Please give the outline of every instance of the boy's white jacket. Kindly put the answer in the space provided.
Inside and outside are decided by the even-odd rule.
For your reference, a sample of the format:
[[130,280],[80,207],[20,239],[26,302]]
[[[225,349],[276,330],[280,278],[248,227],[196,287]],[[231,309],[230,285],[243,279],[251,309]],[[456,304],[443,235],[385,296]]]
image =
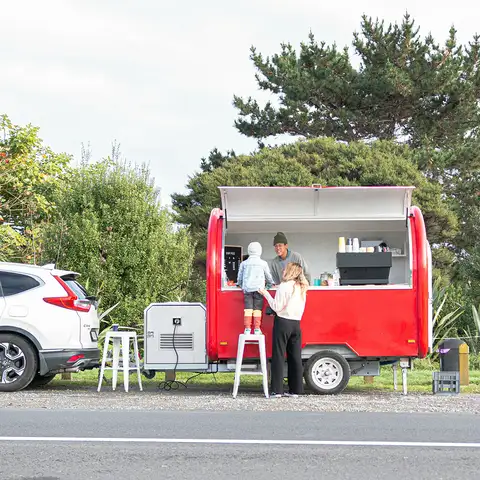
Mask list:
[[240,266],[237,278],[237,284],[241,287],[244,292],[254,292],[265,288],[266,284],[272,285],[274,282],[267,262],[261,259],[262,247],[259,242],[253,242],[249,244],[248,249],[249,258],[241,263]]

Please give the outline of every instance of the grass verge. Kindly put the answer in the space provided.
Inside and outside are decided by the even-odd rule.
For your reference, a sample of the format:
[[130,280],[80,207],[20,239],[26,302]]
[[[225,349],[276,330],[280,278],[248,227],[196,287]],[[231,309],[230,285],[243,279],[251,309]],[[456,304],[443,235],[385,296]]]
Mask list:
[[[386,392],[393,391],[393,375],[391,367],[382,367],[380,376],[375,377],[373,383],[365,383],[363,377],[351,377],[346,390],[351,392],[380,391]],[[233,386],[234,373],[201,374],[197,376],[190,372],[177,372],[177,380],[199,387],[225,387]],[[437,365],[425,363],[416,365],[414,369],[408,372],[408,392],[415,392],[430,393],[432,389],[432,372],[439,370]],[[84,387],[95,387],[98,382],[98,370],[94,370],[73,374],[71,380],[63,380],[59,374],[50,385],[79,388]],[[470,385],[461,387],[461,393],[480,393],[480,371],[470,371]],[[262,389],[261,376],[243,376],[241,384]],[[158,372],[154,379],[149,380],[142,376],[142,382],[147,386],[154,387],[164,380],[165,376],[163,372]],[[398,369],[398,389],[401,390],[401,370]],[[106,372],[106,378],[111,380],[111,372]],[[136,382],[136,375],[132,375],[131,382]],[[122,382],[122,374],[119,374],[119,382]]]

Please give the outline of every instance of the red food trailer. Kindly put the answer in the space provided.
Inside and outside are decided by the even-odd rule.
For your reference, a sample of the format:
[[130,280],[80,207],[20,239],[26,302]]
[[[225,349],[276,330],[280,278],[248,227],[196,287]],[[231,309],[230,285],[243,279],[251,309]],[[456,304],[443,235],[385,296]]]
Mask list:
[[[152,304],[145,311],[145,370],[181,370],[215,372],[235,370],[238,336],[243,330],[243,293],[235,284],[236,272],[249,243],[256,240],[263,245],[263,258],[268,261],[274,257],[273,238],[276,232],[285,232],[291,249],[301,254],[308,265],[312,280],[307,295],[307,304],[301,323],[305,381],[317,393],[337,394],[345,388],[351,375],[371,376],[379,375],[381,366],[400,362],[402,367],[409,365],[412,359],[425,357],[432,346],[431,269],[431,253],[420,208],[411,205],[413,187],[220,187],[222,206],[211,212],[208,228],[207,261],[207,305],[178,303]],[[333,273],[339,265],[339,237],[358,238],[362,252],[350,255],[364,275],[348,276],[348,269],[340,268],[341,281],[336,284],[320,285],[313,281],[325,272]],[[377,255],[363,252],[366,246],[386,244],[388,268],[384,283],[373,279],[369,265]],[[266,338],[267,357],[271,357],[271,340],[273,317],[264,314],[262,328]],[[255,368],[258,363],[258,349],[247,345],[243,362]]]

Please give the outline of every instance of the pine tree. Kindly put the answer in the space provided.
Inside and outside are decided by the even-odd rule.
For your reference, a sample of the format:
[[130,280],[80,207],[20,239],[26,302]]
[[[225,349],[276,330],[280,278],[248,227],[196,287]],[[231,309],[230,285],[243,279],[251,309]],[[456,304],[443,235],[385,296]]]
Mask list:
[[302,43],[298,55],[291,44],[281,44],[281,53],[265,58],[252,46],[251,58],[257,71],[256,78],[259,87],[276,95],[278,105],[268,101],[263,107],[253,98],[244,99],[234,95],[234,106],[238,109],[239,117],[235,123],[238,130],[246,136],[262,139],[281,134],[288,134],[307,138],[330,136],[342,141],[384,139],[408,142],[411,146],[446,147],[478,135],[479,121],[480,76],[479,65],[480,36],[476,35],[466,48],[458,45],[455,28],[451,28],[444,45],[438,45],[430,34],[423,39],[412,18],[407,13],[401,23],[386,26],[384,22],[363,16],[359,33],[354,33],[353,44],[354,52],[360,59],[359,69],[354,68],[347,47],[340,51],[335,44],[318,43],[311,32],[307,43]]

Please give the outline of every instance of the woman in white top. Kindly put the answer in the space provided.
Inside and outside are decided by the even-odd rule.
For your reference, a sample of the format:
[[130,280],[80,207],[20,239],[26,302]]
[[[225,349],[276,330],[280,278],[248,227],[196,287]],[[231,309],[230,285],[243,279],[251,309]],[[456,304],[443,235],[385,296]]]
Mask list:
[[277,398],[283,396],[284,359],[287,352],[288,380],[289,391],[284,396],[296,396],[303,393],[303,370],[301,352],[302,345],[300,323],[305,308],[308,283],[305,277],[301,266],[297,263],[289,263],[284,270],[282,282],[278,288],[274,299],[267,290],[260,290],[261,294],[266,298],[275,315],[273,330],[271,376],[271,392],[270,397]]

